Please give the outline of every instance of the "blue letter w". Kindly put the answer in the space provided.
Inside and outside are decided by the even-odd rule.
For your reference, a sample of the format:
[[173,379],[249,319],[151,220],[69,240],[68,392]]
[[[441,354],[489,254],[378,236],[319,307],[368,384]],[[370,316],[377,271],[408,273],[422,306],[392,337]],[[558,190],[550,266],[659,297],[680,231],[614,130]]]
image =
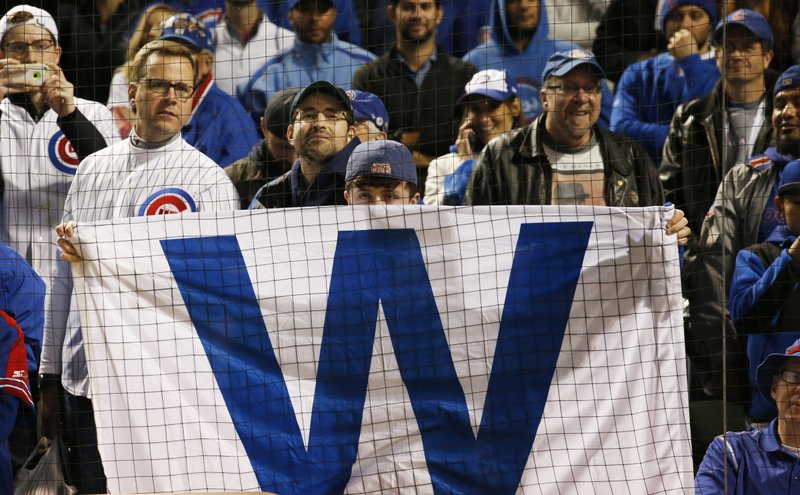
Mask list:
[[561,345],[592,224],[590,222],[524,224],[521,228],[510,275],[478,437],[473,434],[464,392],[458,379],[415,232],[401,229],[340,232],[335,254],[319,361],[307,451],[235,236],[161,241],[194,325],[202,341],[238,433],[250,459],[262,490],[283,493],[343,493],[356,458],[379,306],[382,305],[397,361],[422,437],[428,467],[435,493],[514,493],[520,481],[542,415]]

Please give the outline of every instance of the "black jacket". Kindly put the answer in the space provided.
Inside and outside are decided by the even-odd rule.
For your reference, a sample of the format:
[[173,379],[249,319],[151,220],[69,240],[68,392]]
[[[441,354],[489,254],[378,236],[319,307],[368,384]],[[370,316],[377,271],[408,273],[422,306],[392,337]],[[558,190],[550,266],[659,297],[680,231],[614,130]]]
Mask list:
[[[699,234],[706,214],[714,201],[717,190],[728,169],[722,159],[723,147],[723,120],[725,111],[723,80],[719,80],[710,94],[690,101],[678,107],[672,119],[660,169],[660,177],[668,200],[683,210],[694,233]],[[765,102],[764,120],[752,151],[753,156],[763,153],[771,144],[773,137],[771,121],[772,99],[768,96]],[[773,86],[777,73],[768,70],[766,80],[768,89]]]
[[389,132],[391,138],[400,141],[400,132],[419,132],[419,145],[417,151],[432,157],[437,157],[448,153],[450,145],[454,142],[458,125],[458,119],[454,117],[456,101],[464,94],[464,87],[477,70],[472,64],[448,55],[438,46],[436,58],[419,89],[404,65],[399,61],[396,45],[391,50],[375,60],[365,64],[354,74],[352,88],[376,94],[384,103],[389,114]]
[[[529,125],[509,132],[489,143],[481,155],[471,177],[466,196],[466,205],[551,205],[552,171],[543,147],[542,138],[545,114]],[[595,126],[593,130],[598,140],[604,164],[606,181],[606,202],[608,206],[619,206],[626,207],[663,205],[663,194],[654,165],[642,145],[626,137]]]
[[354,138],[327,163],[311,185],[306,185],[301,173],[299,158],[289,171],[279,176],[262,187],[256,194],[253,209],[340,205],[348,204],[344,198],[346,166],[349,158],[355,148],[360,142],[358,138]]

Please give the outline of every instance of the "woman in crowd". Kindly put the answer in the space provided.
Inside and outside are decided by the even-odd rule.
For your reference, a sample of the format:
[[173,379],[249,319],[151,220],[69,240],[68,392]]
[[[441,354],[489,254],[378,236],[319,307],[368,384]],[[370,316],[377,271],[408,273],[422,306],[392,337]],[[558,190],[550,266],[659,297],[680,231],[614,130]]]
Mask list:
[[464,116],[455,145],[451,146],[451,152],[435,159],[429,165],[423,202],[427,204],[462,205],[470,174],[483,147],[492,139],[525,123],[516,83],[502,71],[492,69],[481,71],[475,74],[465,87],[465,93],[457,102],[464,110]]

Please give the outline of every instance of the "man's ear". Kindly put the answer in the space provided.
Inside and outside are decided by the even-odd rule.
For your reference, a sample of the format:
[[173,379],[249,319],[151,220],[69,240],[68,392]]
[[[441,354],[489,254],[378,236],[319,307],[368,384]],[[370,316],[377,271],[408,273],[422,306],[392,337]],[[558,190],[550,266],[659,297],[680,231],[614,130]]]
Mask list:
[[393,4],[389,3],[386,8],[386,12],[387,18],[390,22],[391,24],[396,25],[397,18],[396,9],[396,5],[391,5]]
[[356,137],[355,129],[352,125],[348,127],[347,133],[348,141],[349,141]]
[[130,82],[128,88],[128,99],[132,104],[135,99],[137,93],[138,87],[136,83]]
[[293,129],[293,124],[289,124],[287,128],[286,134],[286,138],[292,146],[294,146]]
[[348,205],[350,205],[351,204],[350,197],[347,191],[344,191],[344,198]]

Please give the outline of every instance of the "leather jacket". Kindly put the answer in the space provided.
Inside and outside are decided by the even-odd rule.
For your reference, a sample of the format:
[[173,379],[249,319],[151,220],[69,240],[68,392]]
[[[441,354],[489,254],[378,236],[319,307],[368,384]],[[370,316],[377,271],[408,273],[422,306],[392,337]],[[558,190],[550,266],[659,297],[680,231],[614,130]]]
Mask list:
[[[480,157],[470,180],[465,199],[467,205],[551,205],[552,170],[542,143],[546,113],[527,126],[509,132],[491,141],[486,147]],[[599,144],[605,170],[606,184],[606,202],[608,206],[625,207],[663,205],[663,192],[657,176],[655,167],[642,145],[622,135],[594,126],[593,131]]]

